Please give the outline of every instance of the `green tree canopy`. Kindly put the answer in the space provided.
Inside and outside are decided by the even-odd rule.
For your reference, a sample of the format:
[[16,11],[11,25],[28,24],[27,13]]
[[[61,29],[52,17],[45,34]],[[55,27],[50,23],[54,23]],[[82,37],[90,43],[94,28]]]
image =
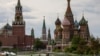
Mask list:
[[46,48],[45,44],[41,41],[39,41],[41,40],[37,38],[36,40],[35,38],[34,49],[37,50]]

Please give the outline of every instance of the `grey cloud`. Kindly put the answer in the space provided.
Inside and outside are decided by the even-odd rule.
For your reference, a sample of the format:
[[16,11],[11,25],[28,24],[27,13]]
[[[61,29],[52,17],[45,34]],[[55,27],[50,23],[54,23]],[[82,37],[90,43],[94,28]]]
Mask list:
[[91,13],[100,14],[100,12],[89,9],[87,9],[84,11]]
[[37,17],[31,16],[30,16],[26,15],[28,16],[24,15],[24,19],[37,19]]
[[2,11],[1,13],[0,11],[0,23],[8,22],[7,21],[8,18],[9,20],[9,16],[7,15],[10,15],[6,12]]
[[31,12],[33,10],[27,6],[23,6],[23,12]]

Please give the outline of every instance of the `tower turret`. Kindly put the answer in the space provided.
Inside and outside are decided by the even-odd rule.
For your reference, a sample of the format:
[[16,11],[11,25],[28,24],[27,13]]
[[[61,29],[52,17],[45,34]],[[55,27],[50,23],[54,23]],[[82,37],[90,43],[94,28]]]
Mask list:
[[16,9],[15,12],[15,22],[14,20],[13,25],[24,25],[25,23],[23,20],[22,7],[20,1],[21,0],[18,0],[18,2],[15,8]]
[[82,18],[79,23],[81,27],[81,25],[87,25],[88,22],[86,21],[84,16],[83,14]]
[[63,30],[61,26],[61,22],[58,16],[56,22],[55,20],[55,25],[56,27],[54,31],[54,36],[56,44],[57,46],[58,44],[57,48],[61,46],[58,45],[61,44],[62,36],[62,30]]
[[61,25],[61,22],[58,16],[56,22],[55,20],[55,25]]
[[80,25],[80,36],[83,37],[87,42],[89,38],[90,37],[88,25],[88,21],[86,21],[84,16],[83,14],[82,18],[79,23]]
[[46,35],[47,37],[46,33],[46,29],[45,20],[45,15],[44,17],[42,30],[42,40],[47,40]]
[[65,18],[69,20],[72,26],[74,23],[73,15],[70,5],[70,1],[72,0],[67,0],[68,3],[66,4],[68,4],[67,9],[65,14]]
[[48,45],[51,45],[51,34],[50,29],[49,27],[48,34]]

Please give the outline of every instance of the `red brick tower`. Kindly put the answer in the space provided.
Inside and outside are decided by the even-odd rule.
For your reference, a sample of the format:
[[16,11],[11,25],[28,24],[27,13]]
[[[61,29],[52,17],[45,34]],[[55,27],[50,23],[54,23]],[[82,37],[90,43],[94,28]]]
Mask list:
[[25,22],[23,21],[22,8],[20,1],[21,0],[18,0],[18,1],[15,12],[15,21],[13,21],[12,26],[13,30],[11,31],[13,31],[13,35],[16,36],[17,36],[18,40],[18,46],[19,46],[23,47],[21,46],[25,45]]
[[62,31],[63,37],[63,44],[68,44],[70,39],[70,23],[68,19],[64,18],[63,23],[62,21],[63,29],[63,33]]
[[87,42],[89,39],[90,35],[88,25],[88,21],[85,20],[84,15],[83,16],[79,23],[80,25],[80,37],[83,37]]
[[54,35],[56,43],[59,44],[61,43],[62,37],[62,30],[63,30],[61,26],[61,22],[59,18],[60,17],[58,17],[55,23],[56,27],[55,32],[54,30]]
[[65,18],[69,20],[71,26],[70,29],[70,37],[72,40],[73,34],[74,22],[73,14],[70,6],[70,1],[72,0],[67,0],[68,4],[67,9],[65,14]]
[[56,44],[56,46],[55,44],[56,48],[61,49],[62,39],[62,32],[63,30],[61,26],[61,22],[58,16],[56,22],[55,20],[55,25],[56,27],[54,31],[54,36]]
[[45,19],[45,15],[44,17],[42,30],[42,40],[45,40],[43,41],[47,40],[46,29]]

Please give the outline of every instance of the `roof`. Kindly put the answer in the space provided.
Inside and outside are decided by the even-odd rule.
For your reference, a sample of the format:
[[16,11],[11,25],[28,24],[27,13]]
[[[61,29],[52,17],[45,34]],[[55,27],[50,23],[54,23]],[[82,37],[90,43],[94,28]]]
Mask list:
[[85,16],[83,16],[79,23],[81,25],[86,25],[87,23],[87,22],[84,17]]
[[76,19],[74,23],[75,28],[78,28],[79,26],[79,24]]
[[1,29],[4,30],[12,30],[12,25],[11,27],[8,23]]
[[63,18],[65,19],[63,20],[62,25],[70,25],[70,23],[68,19],[67,18]]
[[17,7],[21,6],[20,0],[18,0],[17,6],[19,6]]
[[73,15],[70,5],[70,0],[67,0],[68,3],[66,4],[68,4],[67,9],[65,14],[66,18],[68,16],[73,16]]
[[61,23],[60,19],[58,17],[55,23],[56,25],[60,25]]

